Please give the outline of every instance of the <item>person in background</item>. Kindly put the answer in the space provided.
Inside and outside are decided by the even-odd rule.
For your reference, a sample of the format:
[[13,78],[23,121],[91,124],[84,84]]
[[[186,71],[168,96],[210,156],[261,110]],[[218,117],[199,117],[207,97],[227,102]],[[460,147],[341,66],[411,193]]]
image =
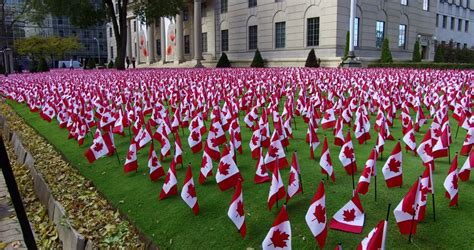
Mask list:
[[133,68],[135,68],[135,65],[136,61],[135,57],[132,57],[131,61],[132,63]]
[[127,70],[129,68],[130,64],[130,60],[128,56],[126,58]]
[[73,64],[73,60],[71,57],[70,61],[70,65],[69,69],[72,70],[74,69]]

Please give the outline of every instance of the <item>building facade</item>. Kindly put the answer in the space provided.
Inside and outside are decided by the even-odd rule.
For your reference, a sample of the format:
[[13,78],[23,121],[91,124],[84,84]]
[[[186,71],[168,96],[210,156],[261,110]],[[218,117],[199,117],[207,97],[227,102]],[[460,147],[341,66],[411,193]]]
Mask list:
[[473,0],[439,0],[438,11],[436,18],[436,39],[438,43],[447,44],[451,42],[458,48],[467,48],[474,49],[474,28],[472,27],[474,20],[474,4]]
[[[321,58],[324,65],[338,65],[343,57],[346,40],[346,34],[349,29],[350,0],[194,0],[187,2],[186,7],[170,23],[163,18],[147,26],[140,23],[133,13],[133,3],[129,5],[127,56],[135,59],[140,63],[178,63],[187,62],[191,65],[196,64],[213,65],[224,51],[233,64],[239,66],[249,65],[257,48],[270,66],[303,66],[310,49],[315,48],[317,57]],[[428,60],[433,58],[436,33],[435,23],[438,4],[436,0],[357,0],[354,39],[356,55],[364,61],[372,61],[380,59],[382,40],[388,37],[394,60],[411,60],[414,43],[420,41],[423,57]],[[108,60],[114,60],[116,56],[116,46],[112,27],[108,23]],[[169,49],[169,27],[174,38]],[[147,53],[142,53],[145,47]]]

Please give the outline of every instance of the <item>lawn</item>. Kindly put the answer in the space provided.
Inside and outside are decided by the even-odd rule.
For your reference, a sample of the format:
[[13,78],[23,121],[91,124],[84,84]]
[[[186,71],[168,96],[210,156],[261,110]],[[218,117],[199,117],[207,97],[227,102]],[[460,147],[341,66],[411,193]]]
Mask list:
[[[62,153],[64,157],[98,188],[101,192],[143,232],[149,236],[162,249],[234,249],[259,248],[279,210],[274,207],[272,211],[267,210],[267,199],[270,183],[258,184],[253,183],[256,161],[251,159],[248,145],[252,133],[244,125],[242,112],[240,118],[242,133],[243,155],[237,155],[237,164],[244,178],[243,189],[247,228],[247,237],[243,240],[226,214],[234,191],[221,192],[212,177],[203,185],[195,184],[200,207],[199,215],[195,216],[179,195],[159,202],[158,198],[164,179],[154,183],[149,180],[147,164],[148,149],[144,149],[139,152],[139,168],[137,173],[123,174],[123,162],[130,142],[128,134],[124,137],[114,136],[122,164],[118,163],[115,156],[101,159],[90,165],[83,154],[91,144],[91,136],[87,137],[83,146],[79,147],[76,141],[67,139],[68,133],[67,129],[59,129],[55,120],[51,124],[41,119],[38,113],[31,113],[26,105],[8,102],[18,114]],[[386,141],[383,160],[377,160],[377,202],[374,201],[374,185],[373,178],[367,194],[361,197],[366,216],[364,231],[360,234],[352,234],[328,229],[327,248],[333,248],[339,241],[347,248],[355,248],[373,227],[386,216],[388,203],[392,203],[386,244],[387,248],[405,249],[403,248],[452,249],[468,248],[473,246],[474,223],[472,219],[474,203],[474,181],[459,184],[459,207],[448,208],[449,201],[445,197],[443,183],[449,168],[448,158],[436,159],[436,169],[434,173],[436,208],[436,222],[433,221],[431,196],[428,200],[425,222],[420,223],[412,244],[408,243],[407,237],[400,235],[392,211],[424,169],[419,158],[412,153],[403,151],[403,161],[404,183],[402,188],[387,189],[381,169],[387,157],[395,145],[396,141]],[[324,176],[320,173],[319,160],[323,143],[315,151],[316,161],[309,160],[308,144],[304,142],[307,126],[300,117],[297,117],[294,135],[287,150],[287,159],[291,162],[291,152],[298,150],[304,193],[293,198],[287,206],[292,230],[292,245],[294,249],[315,249],[316,244],[305,222],[305,215],[318,184]],[[333,145],[332,130],[323,131],[320,127],[317,134],[321,142],[327,135],[336,176],[336,183],[325,182],[328,221],[352,196],[352,177],[346,174],[338,159],[339,147]],[[375,116],[371,116],[371,139],[366,145],[360,145],[353,139],[359,172],[356,178],[356,182],[376,140],[374,128]],[[183,162],[191,162],[195,183],[199,175],[202,153],[192,154],[187,143],[189,131],[185,128],[184,135],[180,132],[183,145]],[[451,147],[451,156],[461,148],[466,131],[461,128]],[[396,119],[391,132],[395,138],[402,138],[400,119]],[[182,186],[186,172],[186,167],[178,166],[178,189]],[[431,122],[430,119],[416,135],[417,144],[421,141]],[[281,173],[286,187],[288,181],[289,169],[283,169]],[[450,121],[453,137],[457,127],[454,120]],[[167,171],[171,159],[167,158],[162,164]],[[466,157],[459,157],[460,167],[464,162]],[[216,173],[216,161],[212,172]]]

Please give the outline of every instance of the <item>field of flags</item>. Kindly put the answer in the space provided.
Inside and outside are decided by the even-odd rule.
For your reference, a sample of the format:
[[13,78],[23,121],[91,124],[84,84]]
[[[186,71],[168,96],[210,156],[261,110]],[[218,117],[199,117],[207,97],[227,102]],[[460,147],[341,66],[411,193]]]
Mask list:
[[472,98],[474,94],[474,71],[362,69],[358,70],[289,68],[285,69],[232,69],[218,70],[202,69],[136,70],[124,72],[102,70],[86,72],[56,71],[45,74],[27,74],[1,78],[0,92],[24,118],[55,146],[123,212],[163,248],[185,248],[199,245],[208,248],[236,248],[291,249],[325,247],[369,249],[388,248],[448,248],[465,247],[473,244],[474,222],[470,222],[474,200],[474,181],[470,180],[470,172],[474,165],[474,116],[472,112]]

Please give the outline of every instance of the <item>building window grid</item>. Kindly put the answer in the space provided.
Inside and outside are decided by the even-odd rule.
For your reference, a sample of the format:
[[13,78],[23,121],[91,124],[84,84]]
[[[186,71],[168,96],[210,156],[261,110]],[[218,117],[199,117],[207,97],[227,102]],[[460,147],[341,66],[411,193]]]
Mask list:
[[220,12],[223,13],[227,13],[228,11],[228,0],[221,0],[221,7]]
[[207,10],[206,12],[207,6],[207,4],[205,3],[201,3],[201,17],[206,17],[207,15]]
[[359,37],[360,19],[359,17],[355,17],[354,22],[354,40],[353,42],[355,47],[359,47]]
[[442,26],[445,30],[447,27],[447,16],[443,15],[443,22]]
[[458,31],[462,31],[462,24],[463,20],[461,19],[459,19],[458,22]]
[[183,10],[183,21],[188,21],[189,19],[189,10],[186,6]]
[[207,37],[207,33],[202,33],[202,52],[207,53],[208,51]]
[[228,36],[228,30],[222,30],[221,33],[221,50],[224,51],[228,51],[229,49],[229,45],[228,41],[229,43]]
[[248,7],[251,8],[258,6],[257,5],[257,0],[248,0]]
[[186,54],[190,54],[190,37],[189,35],[185,35],[184,38],[184,53]]
[[423,0],[423,10],[425,11],[429,11],[429,0]]
[[465,22],[465,27],[464,28],[466,33],[470,32],[469,31],[469,22],[467,19]]
[[451,17],[451,27],[450,25],[451,30],[454,30],[455,24],[455,17]]
[[257,49],[258,45],[258,26],[256,25],[252,26],[249,26],[248,29],[248,44],[249,42],[248,46],[249,50],[253,50]]
[[307,46],[310,47],[315,46],[319,46],[319,34],[320,22],[320,18],[318,17],[314,17],[316,18],[308,18],[307,21]]
[[399,26],[399,39],[398,44],[399,48],[406,49],[406,39],[407,29],[407,25],[401,24]]
[[381,21],[377,21],[376,24],[376,48],[381,48],[383,43],[384,37],[385,33],[384,35],[385,22]]
[[400,4],[401,2],[401,5],[407,6],[408,4],[408,0],[401,0]]
[[286,23],[284,22],[277,22],[279,23],[275,23],[275,48],[285,48],[286,32]]

